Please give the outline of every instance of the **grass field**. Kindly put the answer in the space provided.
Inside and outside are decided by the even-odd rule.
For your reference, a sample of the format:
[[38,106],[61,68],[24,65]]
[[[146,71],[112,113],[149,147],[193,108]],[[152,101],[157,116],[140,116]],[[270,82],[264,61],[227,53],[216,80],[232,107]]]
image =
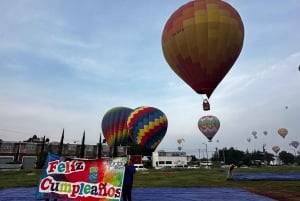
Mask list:
[[[134,179],[134,188],[143,187],[236,187],[241,188],[279,200],[300,200],[300,181],[228,181],[226,178],[226,173],[227,169],[221,168],[214,168],[208,169],[202,168],[204,169],[176,169],[156,170],[152,170],[137,172]],[[19,171],[0,171],[0,188],[29,187],[37,186],[41,174],[41,170],[23,170]],[[286,173],[300,173],[300,166],[281,166],[279,167],[246,168],[248,169],[238,168],[234,172],[263,172]]]

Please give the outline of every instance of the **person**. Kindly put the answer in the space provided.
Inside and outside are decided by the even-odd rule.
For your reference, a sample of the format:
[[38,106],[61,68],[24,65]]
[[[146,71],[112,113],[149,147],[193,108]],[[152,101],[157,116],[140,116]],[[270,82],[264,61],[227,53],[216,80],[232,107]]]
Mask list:
[[233,165],[232,163],[229,167],[227,178],[228,179],[233,179],[233,171],[235,167],[234,163]]
[[128,161],[127,162],[125,165],[125,170],[123,182],[122,193],[123,201],[132,201],[132,197],[131,195],[133,183],[134,173],[135,175],[136,170],[133,164],[132,160]]

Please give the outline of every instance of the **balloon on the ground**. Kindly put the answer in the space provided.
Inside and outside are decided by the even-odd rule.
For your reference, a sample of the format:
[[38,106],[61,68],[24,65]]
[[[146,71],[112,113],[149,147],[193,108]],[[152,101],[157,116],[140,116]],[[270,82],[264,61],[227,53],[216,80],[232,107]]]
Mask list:
[[297,141],[291,141],[289,145],[294,147],[296,150],[299,145],[299,142]]
[[129,139],[129,134],[127,126],[127,119],[129,115],[129,114],[134,110],[129,108],[120,106],[121,107],[116,107],[112,108],[106,112],[102,120],[102,121],[101,125],[103,134],[106,140],[108,145],[112,146],[127,145],[127,143],[130,138]]
[[131,138],[133,142],[148,150],[154,151],[160,143],[166,134],[168,125],[168,121],[166,115],[160,110],[156,108],[152,107],[148,107],[144,106],[146,107],[141,107],[134,109],[128,117],[127,124]]
[[219,119],[215,116],[211,115],[201,117],[198,121],[198,127],[199,129],[208,140],[211,141],[214,136],[215,136],[218,131],[220,127],[220,123]]
[[216,0],[196,0],[187,3],[176,10],[170,17],[166,23],[162,35],[162,46],[163,54],[167,62],[174,72],[194,90],[197,94],[205,94],[209,98],[215,89],[225,76],[234,64],[240,53],[243,45],[244,35],[244,26],[241,18],[238,12],[229,4],[224,1]]
[[278,129],[278,134],[283,138],[285,138],[288,133],[288,130],[285,128],[282,128]]
[[278,146],[273,146],[272,149],[276,154],[280,151],[280,147]]

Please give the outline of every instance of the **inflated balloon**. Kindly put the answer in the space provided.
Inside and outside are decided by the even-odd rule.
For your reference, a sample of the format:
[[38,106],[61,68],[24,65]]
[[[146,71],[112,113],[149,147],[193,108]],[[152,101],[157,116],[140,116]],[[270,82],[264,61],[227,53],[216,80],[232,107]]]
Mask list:
[[250,142],[251,142],[251,138],[247,138],[247,141]]
[[292,143],[291,141],[289,145],[294,147],[296,150],[299,145],[299,142],[297,141],[292,141]]
[[255,138],[257,135],[257,131],[253,131],[252,134]]
[[212,139],[218,131],[220,127],[220,122],[218,118],[214,116],[210,115],[206,116],[204,116],[199,119],[198,123],[198,127],[199,129],[210,142]]
[[168,122],[166,115],[160,110],[156,108],[152,107],[139,107],[132,111],[128,118],[127,123],[128,129],[133,142],[148,150],[154,151],[159,144],[162,140],[167,132]]
[[224,1],[216,0],[195,0],[187,3],[176,10],[170,17],[166,23],[162,35],[162,48],[165,59],[174,72],[194,90],[197,94],[205,94],[209,98],[215,89],[231,68],[237,59],[242,49],[244,37],[244,25],[238,12],[230,5]]
[[265,136],[269,133],[267,131],[263,131],[263,133]]
[[129,137],[129,133],[127,127],[127,119],[129,115],[129,114],[134,110],[126,107],[115,107],[110,109],[110,110],[106,112],[102,120],[102,131],[108,145],[112,146],[117,145],[117,146],[122,145],[127,145],[128,140],[130,139]]
[[282,128],[278,129],[278,134],[283,138],[285,138],[288,133],[288,130],[285,128]]
[[280,147],[278,146],[273,146],[272,149],[276,154],[280,151]]
[[185,141],[184,138],[179,138],[178,140],[177,138],[177,143],[180,144],[184,142]]

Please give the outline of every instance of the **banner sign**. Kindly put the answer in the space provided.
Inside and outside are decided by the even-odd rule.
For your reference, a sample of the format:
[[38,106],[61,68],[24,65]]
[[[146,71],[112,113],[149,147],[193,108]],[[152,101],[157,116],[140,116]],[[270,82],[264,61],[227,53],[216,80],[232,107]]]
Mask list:
[[92,201],[119,201],[121,197],[122,187],[125,168],[124,165],[126,162],[126,157],[98,159],[75,159],[67,158],[55,154],[49,153],[43,169],[36,194],[36,199],[50,199],[69,200]]

